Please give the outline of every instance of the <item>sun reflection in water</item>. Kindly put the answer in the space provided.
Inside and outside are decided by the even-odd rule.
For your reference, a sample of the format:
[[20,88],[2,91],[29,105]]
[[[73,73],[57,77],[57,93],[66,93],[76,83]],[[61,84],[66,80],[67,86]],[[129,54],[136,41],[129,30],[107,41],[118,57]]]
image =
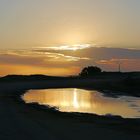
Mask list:
[[128,117],[131,118],[136,116],[140,116],[140,98],[132,97],[127,97],[115,98],[107,97],[103,96],[103,94],[97,91],[93,90],[87,90],[72,88],[68,88],[70,89],[57,89],[37,90],[31,90],[24,94],[22,98],[27,102],[25,103],[30,103],[34,102],[45,105],[54,106],[58,108],[59,108],[60,111],[65,112],[80,112],[93,113],[101,115],[109,114],[120,115],[124,117]]
[[77,89],[74,89],[74,90],[73,103],[74,107],[79,108],[78,100],[77,93]]

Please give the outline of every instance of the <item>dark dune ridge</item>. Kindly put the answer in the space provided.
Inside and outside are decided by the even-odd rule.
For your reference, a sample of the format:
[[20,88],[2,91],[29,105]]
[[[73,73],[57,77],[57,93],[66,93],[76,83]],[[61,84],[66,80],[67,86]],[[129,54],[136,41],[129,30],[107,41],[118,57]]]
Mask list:
[[[17,139],[34,139],[36,140],[41,139],[58,140],[62,140],[69,139],[67,140],[78,139],[84,140],[86,139],[90,140],[95,139],[99,139],[99,140],[104,138],[110,140],[117,140],[126,139],[124,140],[140,139],[140,119],[124,119],[118,116],[101,116],[88,114],[78,113],[63,113],[58,111],[53,108],[46,107],[35,104],[26,104],[21,100],[20,96],[30,89],[36,89],[59,88],[67,88],[71,87],[80,88],[91,88],[101,90],[112,90],[116,91],[116,95],[120,90],[119,94],[127,94],[123,91],[129,91],[128,95],[135,96],[139,96],[139,73],[131,73],[131,76],[126,74],[113,74],[111,73],[107,76],[102,74],[95,77],[88,77],[84,78],[78,77],[54,77],[39,75],[23,76],[19,76],[13,75],[0,78],[0,126],[0,140]],[[109,94],[108,92],[105,94]]]
[[99,74],[91,77],[82,77],[78,76],[62,77],[51,76],[41,75],[10,75],[3,77],[0,78],[0,91],[4,91],[6,90],[7,92],[12,90],[25,89],[25,90],[30,89],[36,89],[55,88],[71,88],[69,87],[76,88],[91,88],[95,89],[110,92],[108,91],[113,91],[116,95],[116,91],[117,92],[121,94],[126,94],[132,96],[140,96],[140,72],[130,72],[126,73],[112,72],[103,72]]

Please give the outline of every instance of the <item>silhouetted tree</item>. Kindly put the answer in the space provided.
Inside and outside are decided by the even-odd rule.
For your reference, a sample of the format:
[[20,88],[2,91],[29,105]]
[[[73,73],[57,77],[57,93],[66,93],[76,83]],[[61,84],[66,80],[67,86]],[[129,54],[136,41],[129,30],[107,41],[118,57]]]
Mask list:
[[101,68],[100,68],[96,66],[89,66],[84,68],[83,68],[80,74],[80,76],[94,76],[92,75],[98,74],[102,72]]

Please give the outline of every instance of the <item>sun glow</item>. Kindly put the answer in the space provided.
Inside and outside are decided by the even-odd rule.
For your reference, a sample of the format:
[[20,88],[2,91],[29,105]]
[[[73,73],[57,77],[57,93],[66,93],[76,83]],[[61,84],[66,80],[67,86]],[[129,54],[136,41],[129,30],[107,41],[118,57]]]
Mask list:
[[92,47],[95,45],[85,44],[75,44],[71,45],[65,45],[55,46],[41,47],[37,47],[37,49],[41,49],[50,50],[65,50],[74,51],[88,48]]

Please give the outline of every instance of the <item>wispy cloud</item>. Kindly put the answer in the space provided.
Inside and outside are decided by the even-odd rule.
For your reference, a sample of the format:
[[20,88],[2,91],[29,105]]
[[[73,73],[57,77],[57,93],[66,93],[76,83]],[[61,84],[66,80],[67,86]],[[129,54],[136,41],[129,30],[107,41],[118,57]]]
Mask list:
[[42,52],[31,50],[9,50],[5,51],[0,51],[0,75],[15,74],[35,74],[42,73],[40,74],[59,75],[70,75],[78,72],[80,69],[79,65],[82,60],[82,62],[87,61],[89,61],[89,59],[84,57],[76,57],[68,55],[65,55],[60,53]]
[[41,47],[37,47],[34,49],[38,49],[41,50],[39,49],[50,50],[58,51],[67,50],[72,51],[81,50],[93,47],[96,45],[84,44],[75,44],[73,45],[67,45],[53,46],[41,46],[43,47],[39,46]]
[[6,51],[1,51],[0,54],[0,62],[3,63],[18,64],[22,64],[27,65],[27,64],[31,65],[35,65],[35,64],[43,66],[50,66],[47,64],[59,62],[59,64],[62,63],[62,65],[68,62],[76,62],[82,60],[89,60],[89,58],[85,57],[78,57],[67,55],[66,55],[59,53],[48,52],[44,52],[29,50],[10,50]]
[[93,48],[80,49],[76,51],[60,50],[56,51],[56,50],[47,51],[46,49],[20,50],[6,50],[0,51],[0,74],[17,73],[23,74],[32,73],[39,73],[55,75],[75,74],[79,72],[83,67],[90,65],[96,65],[107,71],[114,71],[118,70],[118,64],[121,63],[122,72],[123,71],[139,71],[140,69],[140,50],[129,49],[113,48],[95,48],[91,47]]

